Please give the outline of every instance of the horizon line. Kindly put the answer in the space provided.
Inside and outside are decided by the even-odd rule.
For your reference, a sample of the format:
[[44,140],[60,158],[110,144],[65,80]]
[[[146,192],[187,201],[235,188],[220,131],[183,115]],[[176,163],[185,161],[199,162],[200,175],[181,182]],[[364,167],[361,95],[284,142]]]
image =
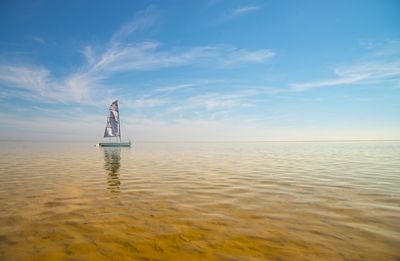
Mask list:
[[[166,141],[158,140],[153,141],[149,140],[142,140],[132,141],[132,143],[276,143],[283,143],[288,142],[292,143],[299,142],[400,142],[400,139],[337,139],[339,140],[331,139],[325,139],[321,140],[242,140],[244,141],[230,140],[225,141],[221,140],[214,141],[210,140],[210,141],[205,140],[199,141],[194,140],[178,141],[172,141],[164,140]],[[84,142],[98,142],[91,140],[45,140],[40,139],[36,140],[20,139],[16,139],[8,140],[0,139],[0,142],[61,142],[65,143],[69,142],[73,143]]]

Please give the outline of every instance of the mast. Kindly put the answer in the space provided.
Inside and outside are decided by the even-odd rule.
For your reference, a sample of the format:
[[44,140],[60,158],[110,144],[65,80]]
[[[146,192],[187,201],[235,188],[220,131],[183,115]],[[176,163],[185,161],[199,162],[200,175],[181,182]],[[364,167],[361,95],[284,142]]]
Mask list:
[[119,137],[119,141],[121,144],[121,130],[120,126],[121,128],[121,123],[120,118],[121,120],[119,109],[119,105],[118,108],[118,118],[119,126],[118,124],[119,131],[118,129]]

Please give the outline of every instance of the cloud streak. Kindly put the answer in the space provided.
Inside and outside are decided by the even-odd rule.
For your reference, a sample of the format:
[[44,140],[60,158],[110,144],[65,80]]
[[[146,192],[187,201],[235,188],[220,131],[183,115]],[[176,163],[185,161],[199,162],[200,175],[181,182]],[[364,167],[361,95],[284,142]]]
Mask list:
[[[96,54],[90,46],[85,47],[82,52],[86,59],[86,65],[78,71],[58,80],[52,79],[50,71],[46,68],[35,66],[22,66],[6,65],[0,66],[0,81],[6,86],[18,88],[25,92],[29,92],[31,97],[35,97],[44,100],[63,102],[68,102],[87,103],[94,100],[93,95],[97,94],[105,94],[110,91],[110,88],[103,88],[102,82],[117,73],[135,71],[157,70],[162,69],[187,65],[208,66],[213,66],[217,68],[240,66],[251,63],[261,63],[267,61],[276,55],[270,50],[261,50],[251,51],[244,49],[239,49],[224,45],[206,46],[195,47],[179,50],[158,50],[159,44],[154,42],[143,42],[145,43],[113,46],[101,54]],[[182,88],[190,86],[179,86],[173,88]]]
[[307,82],[303,83],[299,83],[291,84],[291,89],[297,91],[303,91],[311,89],[324,87],[341,85],[350,84],[356,83],[366,78],[362,75],[350,75],[350,76],[334,79],[318,81]]
[[100,96],[105,94],[106,90],[101,88],[94,77],[84,73],[77,73],[71,74],[64,78],[60,79],[55,79],[51,77],[50,71],[45,68],[36,66],[22,66],[4,65],[0,67],[0,83],[3,89],[8,95],[29,100],[36,100],[41,102],[84,103],[94,105],[93,95]]
[[400,61],[393,61],[391,62],[369,62],[352,65],[353,66],[342,68],[338,68],[334,70],[335,73],[338,77],[334,79],[325,80],[291,84],[290,87],[292,90],[299,91],[303,91],[318,88],[333,86],[347,85],[358,84],[368,84],[376,82],[388,81],[400,78]]
[[194,85],[190,83],[185,83],[187,84],[181,84],[166,86],[158,88],[155,90],[156,92],[167,93],[174,92],[179,90],[188,89],[192,88]]
[[[76,70],[61,78],[54,77],[50,70],[41,66],[25,65],[12,65],[6,64],[0,65],[0,84],[6,88],[9,95],[31,99],[37,99],[41,101],[54,102],[94,103],[101,96],[106,97],[116,92],[111,86],[103,87],[103,81],[111,79],[116,73],[127,72],[157,70],[175,67],[191,65],[219,68],[228,68],[234,66],[243,66],[247,64],[266,62],[276,55],[273,51],[266,49],[253,50],[241,49],[226,45],[211,45],[188,47],[175,47],[169,48],[156,41],[150,41],[131,43],[123,43],[126,38],[139,30],[146,29],[153,25],[157,17],[155,7],[150,7],[137,13],[133,20],[121,27],[112,37],[105,50],[101,51],[95,49],[89,45],[84,47],[81,52],[85,58],[85,64],[77,66]],[[140,106],[138,102],[136,106]]]
[[361,45],[364,49],[370,50],[364,58],[364,62],[355,63],[348,66],[335,68],[334,71],[336,78],[314,81],[290,84],[290,89],[296,91],[304,91],[317,88],[336,86],[362,84],[369,84],[397,82],[400,80],[400,48],[399,50],[400,42],[398,41],[391,40],[383,43],[374,42],[372,41],[362,42]]
[[154,5],[150,5],[145,9],[136,13],[133,19],[124,25],[116,31],[112,37],[111,42],[115,44],[116,44],[122,41],[127,37],[131,35],[135,32],[146,29],[152,26],[156,21],[159,15],[158,14],[157,9]]
[[243,15],[249,13],[254,12],[262,8],[262,6],[259,6],[254,5],[250,6],[245,6],[239,7],[231,11],[230,16],[233,17]]
[[220,22],[224,22],[228,20],[233,19],[237,17],[243,16],[247,14],[255,12],[261,9],[264,6],[258,5],[249,5],[245,6],[241,6],[234,9],[228,10],[223,13],[218,19],[217,21]]
[[254,89],[248,89],[239,91],[227,93],[209,93],[191,96],[189,97],[178,105],[170,107],[167,110],[168,113],[175,113],[192,111],[197,110],[205,110],[209,112],[214,112],[219,110],[223,110],[235,108],[252,106],[252,105],[248,98],[258,95],[262,93],[262,91]]
[[[93,54],[87,55],[89,64],[94,63],[88,70],[88,73],[92,75],[109,75],[118,72],[130,71],[151,70],[170,67],[174,67],[191,64],[196,65],[212,65],[221,67],[226,66],[239,65],[247,63],[261,63],[266,61],[275,56],[274,52],[267,49],[257,50],[253,51],[244,49],[240,49],[225,45],[196,46],[198,47],[163,50],[160,49],[160,44],[156,42],[144,42],[142,43],[125,45],[113,46],[103,53],[94,58]],[[90,50],[92,48],[88,47],[86,49]]]

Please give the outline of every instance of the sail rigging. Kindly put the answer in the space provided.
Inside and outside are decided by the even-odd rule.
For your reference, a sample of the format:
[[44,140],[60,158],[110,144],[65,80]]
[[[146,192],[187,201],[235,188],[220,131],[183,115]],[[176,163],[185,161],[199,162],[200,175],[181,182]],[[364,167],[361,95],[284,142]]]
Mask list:
[[106,138],[117,138],[117,140],[113,141],[112,140],[114,139],[108,139],[108,141],[106,142],[101,142],[96,145],[96,146],[105,147],[131,147],[131,142],[128,137],[128,141],[122,141],[121,138],[121,124],[119,111],[118,104],[118,100],[114,100],[116,101],[112,102],[109,108],[109,113],[107,118],[107,122],[104,133],[104,137]]
[[118,100],[116,100],[110,105],[109,110],[109,115],[107,119],[107,123],[105,128],[104,137],[121,137],[120,128],[119,112],[118,107]]

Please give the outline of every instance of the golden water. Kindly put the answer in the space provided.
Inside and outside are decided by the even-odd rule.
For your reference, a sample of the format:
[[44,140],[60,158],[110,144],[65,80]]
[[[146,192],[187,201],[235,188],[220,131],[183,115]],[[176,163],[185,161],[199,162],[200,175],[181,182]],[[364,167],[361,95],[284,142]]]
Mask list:
[[400,260],[400,143],[393,142],[249,143],[149,143],[135,144],[133,148],[107,149],[97,148],[89,144],[67,143],[53,143],[1,142],[0,155],[0,260]]

